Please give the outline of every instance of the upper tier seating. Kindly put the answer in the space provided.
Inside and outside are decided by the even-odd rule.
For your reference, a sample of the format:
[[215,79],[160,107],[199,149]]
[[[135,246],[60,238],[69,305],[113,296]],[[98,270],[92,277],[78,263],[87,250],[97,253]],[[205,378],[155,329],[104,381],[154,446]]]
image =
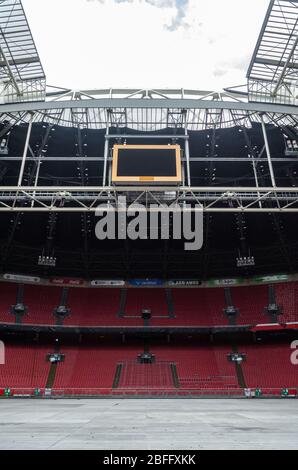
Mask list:
[[7,283],[0,283],[0,322],[5,323],[15,323],[15,317],[10,311],[11,306],[15,304],[16,300],[17,290],[17,284]]
[[233,303],[240,311],[237,317],[237,324],[247,324],[245,325],[255,324],[270,323],[270,318],[263,313],[265,307],[267,307],[269,302],[268,297],[268,286],[264,285],[256,286],[242,287],[237,287],[231,288],[231,292]]
[[201,326],[224,325],[228,325],[228,320],[223,311],[225,304],[224,289],[173,289],[173,299],[175,319],[172,323],[177,326]]
[[[141,318],[143,309],[150,309],[152,314],[152,320],[149,324],[153,325],[153,322],[157,324],[161,324],[163,320],[168,320],[169,315],[166,294],[166,289],[158,288],[155,289],[151,288],[142,288],[138,289],[127,289],[127,295],[125,311],[125,317],[134,316]],[[165,317],[163,318],[155,318],[157,317]]]
[[[142,309],[150,309],[153,317],[146,325],[155,327],[160,326],[225,326],[229,324],[228,319],[224,312],[226,305],[224,288],[193,289],[179,288],[170,290],[170,301],[168,306],[167,292],[164,288],[149,288],[127,289],[125,306],[121,297],[121,289],[97,288],[69,288],[67,306],[70,310],[70,315],[64,319],[63,325],[68,326],[144,326],[142,315]],[[24,285],[24,304],[29,310],[22,318],[23,324],[50,325],[56,324],[57,320],[53,313],[60,303],[62,288],[49,286]],[[263,312],[269,302],[267,285],[231,287],[232,304],[240,311],[235,324],[244,325],[271,323],[270,317]],[[276,302],[283,310],[283,314],[279,316],[279,322],[298,322],[298,282],[275,284]],[[16,317],[10,312],[12,304],[15,306],[18,286],[11,283],[0,283],[0,323],[15,323]],[[121,304],[124,311],[120,312]]]
[[120,305],[120,289],[70,289],[68,297],[68,308],[70,308],[71,314],[63,323],[67,326],[71,325],[94,326],[110,326],[123,325],[123,321],[118,316]]
[[24,295],[24,303],[28,308],[28,313],[23,316],[22,322],[25,324],[38,324],[42,325],[49,324],[56,324],[56,319],[53,313],[55,308],[59,305],[61,293],[61,288],[57,287],[37,286],[25,286]]
[[290,283],[281,283],[275,285],[276,299],[277,304],[283,307],[283,313],[280,317],[280,321],[285,322],[298,322],[298,282]]

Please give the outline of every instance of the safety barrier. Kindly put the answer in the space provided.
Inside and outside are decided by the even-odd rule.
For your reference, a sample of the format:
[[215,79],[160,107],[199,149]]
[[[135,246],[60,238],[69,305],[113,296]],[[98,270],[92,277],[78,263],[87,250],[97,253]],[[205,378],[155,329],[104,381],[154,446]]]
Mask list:
[[0,397],[5,398],[61,398],[116,397],[162,397],[166,398],[177,397],[215,397],[238,398],[242,397],[253,398],[277,398],[281,397],[286,398],[297,398],[298,394],[297,389],[291,387],[282,389],[278,388],[241,389],[237,388],[233,389],[214,388],[212,389],[173,389],[159,389],[157,388],[151,389],[146,388],[132,389],[91,388],[67,388],[63,389],[27,388],[8,388],[0,389]]

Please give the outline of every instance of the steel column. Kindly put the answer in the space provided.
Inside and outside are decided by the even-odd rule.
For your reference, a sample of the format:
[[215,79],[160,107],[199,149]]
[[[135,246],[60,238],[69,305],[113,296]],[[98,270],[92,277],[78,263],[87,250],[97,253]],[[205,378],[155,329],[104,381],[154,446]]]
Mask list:
[[21,166],[19,174],[18,183],[19,188],[22,184],[22,183],[24,172],[26,161],[27,154],[28,152],[31,134],[33,121],[34,116],[32,113],[32,115],[29,122],[28,127],[25,144],[24,149]]
[[188,128],[187,115],[187,111],[184,112],[185,116],[184,115],[185,123],[185,149],[186,165],[187,175],[186,173],[187,180],[187,184],[190,188],[191,186],[191,179],[190,160],[190,150],[189,143]]
[[107,125],[105,138],[104,157],[103,179],[103,187],[105,187],[106,186],[107,170],[109,155],[109,143],[110,123],[110,112],[111,111],[107,110]]
[[276,187],[276,183],[275,178],[274,171],[272,163],[271,156],[270,148],[267,134],[266,127],[264,120],[263,114],[261,114],[260,117],[262,128],[265,146],[267,155],[268,163],[270,174],[272,185],[274,187]]

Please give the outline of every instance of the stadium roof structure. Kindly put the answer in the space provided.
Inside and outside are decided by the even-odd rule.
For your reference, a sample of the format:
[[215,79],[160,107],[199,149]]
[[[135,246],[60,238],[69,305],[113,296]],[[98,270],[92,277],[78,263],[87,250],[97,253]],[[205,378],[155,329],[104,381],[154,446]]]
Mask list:
[[[287,0],[271,0],[261,33],[248,73],[248,91],[239,93],[239,89],[227,89],[221,92],[177,89],[173,90],[161,89],[154,90],[132,89],[74,90],[51,87],[45,88],[45,77],[20,0],[1,0],[0,13],[2,65],[2,104],[0,110],[0,138],[4,139],[15,126],[26,126],[27,132],[21,154],[12,157],[21,163],[13,186],[0,186],[0,212],[40,211],[83,212],[95,211],[97,202],[103,200],[117,200],[118,194],[124,192],[138,199],[142,195],[166,201],[164,195],[173,188],[161,187],[127,187],[121,188],[112,186],[109,178],[110,164],[110,143],[117,139],[132,139],[144,132],[148,138],[150,133],[158,133],[153,138],[180,140],[184,148],[184,178],[182,186],[176,188],[176,201],[188,200],[202,203],[205,212],[298,212],[298,191],[295,185],[281,184],[275,174],[275,165],[278,161],[294,165],[297,156],[294,152],[273,157],[268,132],[273,124],[295,148],[298,120],[298,107],[294,105],[294,95],[285,100],[284,94],[295,88],[295,74],[298,69],[296,59],[298,8],[298,2]],[[83,180],[80,186],[56,185],[40,187],[39,168],[46,160],[46,150],[51,131],[56,126],[75,129],[79,136],[87,130],[105,131],[105,145],[103,154],[96,156],[98,162],[103,161],[103,174],[99,186],[89,186]],[[254,181],[248,186],[221,186],[211,183],[200,186],[195,185],[192,173],[193,163],[198,161],[231,163],[237,161],[237,155],[233,155],[233,159],[216,154],[216,131],[238,127],[247,135],[247,131],[256,125],[260,126],[263,137],[263,146],[257,154],[252,142],[246,137],[246,156],[240,158],[252,167]],[[210,131],[211,139],[210,151],[207,156],[190,154],[189,134],[197,131]],[[30,142],[32,131],[38,125],[44,126],[45,132],[41,146],[35,151]],[[36,164],[37,170],[32,185],[24,185],[24,175],[31,161]],[[261,163],[264,158],[269,176],[264,186],[259,183],[257,167]],[[76,156],[64,156],[64,161],[74,158],[83,165],[87,162],[84,150],[78,141]],[[0,162],[10,161],[11,155],[1,154]],[[167,135],[160,136],[163,129],[167,129]],[[127,134],[127,129],[133,130],[135,134]],[[63,159],[59,158],[56,165],[60,165]],[[24,203],[29,200],[33,201],[29,206]]]
[[[297,42],[298,1],[272,0],[250,65],[246,87],[232,87],[220,92],[188,89],[120,89],[76,90],[47,86],[44,72],[20,0],[0,0],[0,100],[0,214],[1,220],[0,249],[0,270],[5,272],[40,273],[42,269],[36,264],[40,253],[53,253],[63,261],[50,273],[81,276],[139,276],[191,276],[198,278],[240,274],[235,262],[235,247],[249,244],[257,260],[253,273],[298,271],[298,247],[295,226],[292,222],[298,211],[298,107],[296,102]],[[95,213],[99,203],[108,203],[116,208],[121,194],[127,196],[127,202],[160,203],[165,206],[200,203],[204,211],[204,227],[206,242],[202,250],[188,255],[175,241],[148,241],[145,247],[137,241],[123,241],[99,242],[94,239]],[[182,149],[183,182],[176,186],[114,186],[111,181],[111,150],[114,144],[127,142],[131,144],[150,143],[158,144],[179,143]]]
[[298,91],[298,51],[297,47],[298,43],[298,0],[271,0],[251,62],[247,74],[248,82],[249,100],[256,101],[297,105]]
[[37,101],[45,98],[46,78],[27,20],[21,1],[22,0],[0,0],[0,80],[1,84],[0,93],[0,98],[4,102],[27,101]]

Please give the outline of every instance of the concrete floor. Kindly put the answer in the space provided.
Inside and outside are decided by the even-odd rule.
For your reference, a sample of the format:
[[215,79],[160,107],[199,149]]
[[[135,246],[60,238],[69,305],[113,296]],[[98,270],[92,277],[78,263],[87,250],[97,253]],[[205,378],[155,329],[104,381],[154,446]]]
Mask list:
[[175,399],[134,399],[64,400],[0,400],[0,450],[26,449],[33,450],[83,449],[106,450],[155,450],[182,449],[189,450],[216,449],[298,449],[298,400],[289,400]]

